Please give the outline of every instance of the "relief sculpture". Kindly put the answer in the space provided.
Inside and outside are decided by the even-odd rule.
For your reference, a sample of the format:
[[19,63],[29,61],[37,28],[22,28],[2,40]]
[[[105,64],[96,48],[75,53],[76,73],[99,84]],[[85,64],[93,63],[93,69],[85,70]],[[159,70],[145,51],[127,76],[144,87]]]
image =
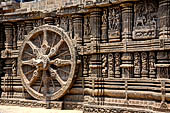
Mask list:
[[158,28],[157,24],[158,18],[157,19],[158,2],[157,2],[154,0],[151,1],[153,2],[149,2],[146,0],[142,0],[142,1],[135,5],[135,22],[133,34],[133,39],[152,39],[157,37],[157,26]]

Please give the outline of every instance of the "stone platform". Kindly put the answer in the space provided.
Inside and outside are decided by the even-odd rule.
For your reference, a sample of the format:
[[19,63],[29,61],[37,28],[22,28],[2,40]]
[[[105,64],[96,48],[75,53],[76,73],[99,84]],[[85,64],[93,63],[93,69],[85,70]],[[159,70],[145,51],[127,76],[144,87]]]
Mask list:
[[72,110],[58,110],[52,109],[38,108],[33,108],[25,107],[11,106],[4,106],[0,105],[0,113],[84,113],[82,111]]

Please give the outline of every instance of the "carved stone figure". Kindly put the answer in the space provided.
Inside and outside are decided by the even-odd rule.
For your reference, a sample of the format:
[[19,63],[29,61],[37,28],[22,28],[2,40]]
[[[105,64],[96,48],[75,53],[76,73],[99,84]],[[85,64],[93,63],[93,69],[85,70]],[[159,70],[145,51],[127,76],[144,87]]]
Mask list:
[[142,78],[147,78],[148,76],[148,57],[146,52],[142,52],[141,54],[142,64],[142,73],[141,71],[142,74]]
[[154,52],[150,52],[149,55],[149,66],[150,70],[149,73],[151,78],[156,78],[156,74],[155,61],[155,53]]
[[119,9],[118,8],[114,9],[115,8],[110,8],[109,11],[109,15],[108,19],[109,23],[109,28],[107,29],[109,29],[108,33],[109,37],[109,42],[120,41],[120,16]]
[[88,16],[87,15],[84,19],[84,43],[87,44],[85,43],[90,43],[91,27],[90,24],[90,17]]
[[114,58],[113,54],[109,54],[108,57],[108,77],[114,77]]
[[140,55],[137,51],[137,53],[134,53],[134,77],[140,78],[138,77],[140,77],[141,69],[140,59]]
[[120,54],[119,53],[115,53],[115,78],[119,78],[120,76]]

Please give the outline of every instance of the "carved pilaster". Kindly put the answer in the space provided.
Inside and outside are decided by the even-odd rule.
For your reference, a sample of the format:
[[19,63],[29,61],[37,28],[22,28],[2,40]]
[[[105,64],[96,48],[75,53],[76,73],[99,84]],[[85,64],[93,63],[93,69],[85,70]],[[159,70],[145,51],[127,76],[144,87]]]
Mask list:
[[84,16],[84,38],[83,36],[84,41],[84,45],[91,43],[90,42],[90,38],[91,32],[92,28],[91,30],[90,20],[90,16],[89,15],[85,15],[87,16]]
[[71,38],[72,40],[73,38],[73,32],[74,34],[73,27],[73,20],[70,16],[69,21],[69,34]]
[[83,34],[83,19],[81,15],[73,15],[73,22],[74,30],[73,28],[74,34],[74,38],[77,42],[78,45],[83,45],[83,38],[82,40]]
[[106,8],[103,12],[102,19],[102,29],[101,27],[102,31],[101,42],[106,43],[108,40],[108,33],[107,28],[108,30],[107,26],[108,28],[108,22],[107,24],[108,21],[108,17],[107,19],[108,15],[108,11]]
[[136,78],[140,78],[141,69],[141,65],[140,61],[141,61],[140,55],[137,51],[135,54],[134,52],[134,77]]
[[13,49],[16,50],[17,48],[17,26],[15,24],[13,27]]
[[53,17],[45,17],[44,20],[45,24],[52,25],[54,24],[54,20]]
[[121,58],[120,54],[121,53],[115,53],[115,78],[120,78],[121,77],[120,73],[121,75],[120,70],[121,59],[120,56]]
[[158,79],[163,78],[169,78],[169,64],[167,62],[169,58],[170,54],[170,53],[166,52],[157,52],[157,62],[156,66],[157,70],[157,78],[160,78]]
[[141,54],[142,64],[142,70],[141,75],[142,73],[142,78],[148,78],[148,56],[146,52],[142,52]]
[[109,78],[114,77],[114,58],[113,54],[110,53],[108,56],[108,76]]
[[92,55],[92,57],[90,59],[90,66],[89,64],[90,69],[89,74],[91,77],[96,77],[94,78],[101,77],[102,77],[102,64],[101,66],[102,62],[101,55]]
[[122,38],[125,39],[129,39],[127,40],[132,39],[132,35],[133,23],[133,4],[131,3],[123,3],[125,4],[121,4],[122,10]]
[[4,29],[5,31],[3,24],[0,24],[0,49],[4,49],[4,43],[5,39],[4,38],[5,34]]
[[25,26],[23,22],[22,23],[18,23],[17,26],[17,40],[20,41],[24,40],[25,29],[24,31]]
[[28,34],[32,29],[33,31],[33,22],[31,21],[25,21],[25,28],[26,26],[25,33]]
[[87,56],[83,56],[83,75],[84,77],[88,77],[89,73],[89,57]]
[[6,38],[5,46],[7,50],[10,49],[12,49],[13,35],[13,24],[11,23],[6,23],[4,24],[5,28],[5,32]]
[[103,56],[102,54],[102,75],[104,78],[108,77],[108,55],[104,54]]
[[158,14],[160,22],[159,23],[160,31],[159,32],[159,36],[161,39],[164,38],[170,38],[170,11],[167,9],[170,9],[170,0],[159,0],[159,5]]
[[149,77],[152,78],[156,78],[156,73],[155,60],[156,57],[154,52],[150,52],[149,55]]
[[91,28],[92,33],[91,31],[91,33],[94,39],[92,39],[98,43],[99,41],[100,43],[101,37],[101,9],[97,8],[93,9],[93,11],[91,13],[90,21],[90,25],[92,25]]

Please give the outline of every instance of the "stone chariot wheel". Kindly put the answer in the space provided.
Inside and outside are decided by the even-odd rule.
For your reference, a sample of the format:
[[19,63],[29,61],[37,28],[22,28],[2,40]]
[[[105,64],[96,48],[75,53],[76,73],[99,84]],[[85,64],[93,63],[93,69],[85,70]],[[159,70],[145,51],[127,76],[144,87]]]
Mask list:
[[30,95],[37,99],[42,100],[46,100],[48,96],[49,101],[50,100],[54,100],[58,99],[65,94],[67,90],[71,87],[75,72],[76,66],[76,60],[75,49],[74,49],[72,41],[66,33],[60,28],[54,26],[48,25],[44,25],[37,28],[36,28],[28,34],[22,46],[19,54],[18,63],[18,70],[21,77],[22,83],[25,88]]

